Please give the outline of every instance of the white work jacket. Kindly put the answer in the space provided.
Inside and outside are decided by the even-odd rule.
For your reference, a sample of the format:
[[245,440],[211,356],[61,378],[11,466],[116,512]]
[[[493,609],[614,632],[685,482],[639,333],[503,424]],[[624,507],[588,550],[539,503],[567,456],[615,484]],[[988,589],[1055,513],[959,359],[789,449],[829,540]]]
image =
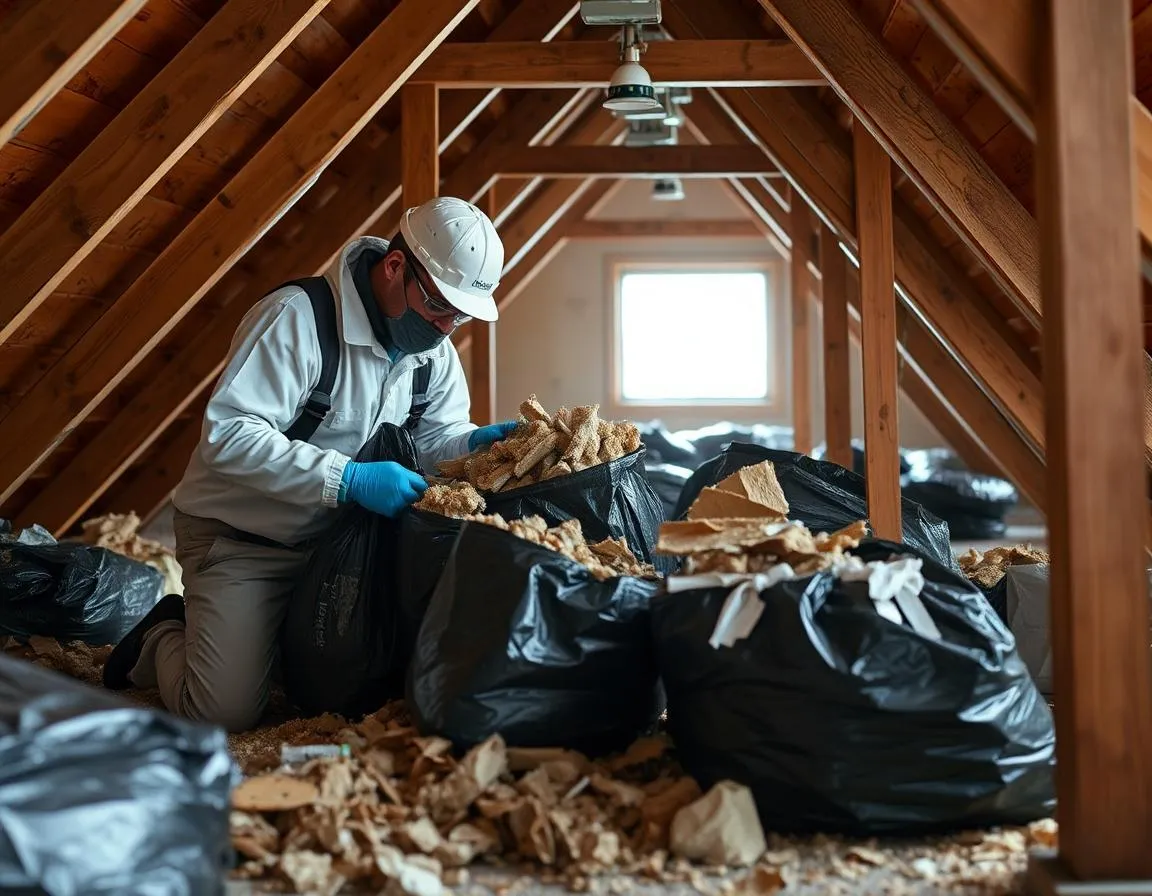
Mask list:
[[339,300],[340,365],[333,389],[332,409],[308,442],[291,441],[282,434],[298,416],[321,373],[321,355],[314,316],[307,294],[297,286],[282,287],[265,297],[248,312],[236,332],[224,370],[213,391],[205,413],[201,439],[172,498],[176,508],[186,514],[218,520],[243,531],[291,545],[320,533],[332,518],[345,466],[384,421],[399,425],[407,419],[412,400],[413,369],[428,358],[432,366],[427,409],[412,434],[424,472],[434,475],[436,462],[468,453],[467,439],[476,426],[469,421],[470,401],[462,366],[449,338],[424,354],[400,355],[394,364],[375,337],[351,273],[363,249],[387,250],[387,240],[364,236],[346,245],[325,276]]

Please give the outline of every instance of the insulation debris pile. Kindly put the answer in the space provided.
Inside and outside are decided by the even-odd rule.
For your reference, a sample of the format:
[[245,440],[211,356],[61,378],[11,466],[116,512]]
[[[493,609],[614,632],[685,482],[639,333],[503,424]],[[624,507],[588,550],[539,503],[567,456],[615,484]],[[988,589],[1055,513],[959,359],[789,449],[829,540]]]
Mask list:
[[841,564],[845,558],[844,551],[859,544],[868,533],[866,521],[857,521],[836,532],[812,534],[802,523],[788,520],[789,505],[778,482],[772,461],[764,461],[753,466],[743,468],[712,487],[705,487],[687,511],[687,520],[666,522],[661,525],[656,550],[659,554],[685,557],[683,573],[690,575],[705,573],[751,573],[764,572],[780,563],[788,563],[797,575],[809,575]]
[[172,550],[159,542],[144,538],[139,535],[141,520],[135,513],[122,514],[109,514],[83,522],[81,539],[83,543],[106,549],[154,567],[164,575],[166,594],[183,594],[181,570]]
[[1006,573],[1008,567],[1018,565],[1048,564],[1051,560],[1047,552],[1033,548],[1030,544],[1005,547],[995,547],[983,553],[975,549],[970,549],[957,558],[958,565],[967,578],[983,588],[988,589],[999,583]]
[[284,765],[269,773],[248,779],[233,792],[232,843],[245,862],[236,872],[238,877],[283,882],[302,892],[334,894],[346,883],[371,884],[388,893],[439,896],[443,888],[466,882],[468,864],[526,862],[549,869],[551,880],[566,880],[573,889],[586,889],[588,878],[611,872],[687,881],[694,860],[723,865],[751,866],[767,847],[749,790],[723,781],[706,794],[666,755],[667,741],[658,737],[640,739],[624,754],[594,762],[573,750],[508,748],[498,734],[456,759],[447,740],[419,736],[389,706],[342,733],[349,749]]
[[608,538],[593,544],[586,543],[579,520],[571,519],[549,529],[544,519],[535,515],[509,521],[499,514],[484,515],[485,501],[469,482],[431,485],[414,507],[445,516],[491,525],[524,539],[551,549],[587,567],[597,579],[602,580],[619,576],[656,577],[654,567],[637,559],[622,538]]
[[642,442],[639,430],[631,422],[610,422],[599,419],[599,404],[570,408],[562,407],[550,415],[533,395],[520,405],[519,425],[504,439],[464,457],[438,463],[438,470],[445,478],[467,481],[481,491],[492,493],[510,490],[567,475],[622,457],[637,450]]

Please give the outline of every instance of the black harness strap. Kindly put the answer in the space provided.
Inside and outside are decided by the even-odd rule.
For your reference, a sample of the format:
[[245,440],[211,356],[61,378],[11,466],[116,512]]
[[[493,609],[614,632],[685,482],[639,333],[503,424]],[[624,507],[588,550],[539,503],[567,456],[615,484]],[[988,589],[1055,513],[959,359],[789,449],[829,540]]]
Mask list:
[[309,395],[299,417],[284,434],[291,440],[308,441],[326,417],[332,406],[332,392],[340,363],[340,347],[336,316],[336,303],[330,286],[324,277],[310,277],[288,282],[282,286],[296,285],[307,293],[314,314],[321,353],[321,372],[317,383]]
[[[340,340],[337,327],[336,302],[330,286],[324,277],[311,277],[287,282],[280,287],[294,285],[306,292],[313,310],[321,353],[321,371],[317,384],[310,393],[299,416],[283,434],[291,440],[308,441],[332,408],[332,393],[340,362]],[[428,393],[432,370],[431,360],[413,370],[412,402],[403,429],[412,433],[430,404]]]

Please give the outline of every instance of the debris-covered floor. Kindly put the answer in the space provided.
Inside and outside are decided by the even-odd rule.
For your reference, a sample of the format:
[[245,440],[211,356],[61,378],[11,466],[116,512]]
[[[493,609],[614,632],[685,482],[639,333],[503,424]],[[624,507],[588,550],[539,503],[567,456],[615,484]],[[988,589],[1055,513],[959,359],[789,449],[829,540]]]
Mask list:
[[[702,798],[693,781],[683,777],[662,738],[644,739],[623,756],[593,764],[577,754],[507,749],[495,739],[457,762],[439,739],[414,737],[401,704],[392,704],[353,726],[332,715],[306,720],[290,718],[290,706],[276,698],[261,729],[229,738],[234,757],[251,780],[237,798],[251,808],[233,815],[234,844],[248,860],[243,872],[257,879],[230,881],[230,895],[266,892],[383,892],[376,869],[390,864],[394,883],[403,877],[407,886],[386,891],[434,896],[444,887],[461,894],[597,892],[606,894],[929,893],[1019,893],[1029,847],[1055,845],[1055,824],[1046,820],[1029,826],[899,844],[822,837],[784,838],[768,835],[761,859],[750,869],[739,865],[741,851],[760,852],[739,794],[708,792],[714,801],[699,802],[696,823],[674,831],[670,822],[677,809]],[[7,641],[4,650],[96,685],[109,650],[36,638],[29,646]],[[275,768],[282,744],[351,743],[360,748],[353,758],[318,759],[292,770],[293,781],[254,778]],[[128,693],[129,698],[158,706],[155,693]],[[393,843],[382,843],[375,832],[385,827]],[[676,852],[701,856],[691,864]]]

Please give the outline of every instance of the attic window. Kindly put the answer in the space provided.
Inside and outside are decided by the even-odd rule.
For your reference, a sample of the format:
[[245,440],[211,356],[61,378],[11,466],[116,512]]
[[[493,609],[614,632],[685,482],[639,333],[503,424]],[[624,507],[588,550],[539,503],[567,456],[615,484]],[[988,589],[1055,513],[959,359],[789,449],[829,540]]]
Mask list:
[[763,404],[772,397],[774,365],[769,362],[771,299],[767,272],[743,266],[710,266],[706,268],[680,268],[665,266],[658,268],[621,268],[617,280],[617,316],[616,339],[617,398],[620,403],[653,405],[670,404]]

